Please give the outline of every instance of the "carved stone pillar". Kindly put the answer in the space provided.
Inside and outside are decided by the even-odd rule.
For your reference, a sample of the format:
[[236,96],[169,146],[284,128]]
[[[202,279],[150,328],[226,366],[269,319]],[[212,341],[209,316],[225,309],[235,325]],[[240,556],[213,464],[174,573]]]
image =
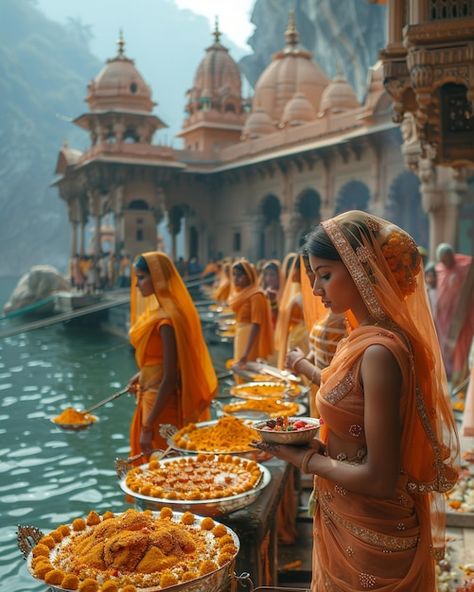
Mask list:
[[71,258],[72,258],[76,255],[78,251],[77,248],[78,222],[74,219],[71,224],[72,225],[71,242]]
[[297,249],[297,237],[299,232],[302,228],[302,219],[300,215],[295,212],[287,212],[281,214],[281,221],[284,232],[284,254],[286,254]]
[[249,218],[249,222],[248,226],[250,234],[250,250],[246,255],[251,260],[255,262],[262,257],[262,252],[264,237],[263,235],[265,227],[265,220],[263,215],[257,214]]
[[85,221],[81,220],[79,224],[79,255],[82,257],[85,253]]

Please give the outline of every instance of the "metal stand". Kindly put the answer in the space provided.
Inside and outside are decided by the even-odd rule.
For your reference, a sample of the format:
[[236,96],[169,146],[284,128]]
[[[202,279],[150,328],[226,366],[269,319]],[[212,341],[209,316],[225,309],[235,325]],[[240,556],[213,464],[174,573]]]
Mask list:
[[234,578],[237,583],[241,586],[246,588],[250,592],[309,592],[309,589],[272,586],[262,586],[255,588],[252,580],[249,573],[243,572],[239,577],[234,573]]

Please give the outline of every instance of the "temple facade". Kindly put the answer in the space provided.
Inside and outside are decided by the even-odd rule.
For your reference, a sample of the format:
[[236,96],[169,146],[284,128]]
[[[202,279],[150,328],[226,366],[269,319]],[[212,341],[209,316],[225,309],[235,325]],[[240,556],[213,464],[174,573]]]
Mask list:
[[457,204],[446,221],[445,213],[427,207],[420,191],[420,174],[408,165],[401,146],[406,144],[405,132],[393,119],[392,99],[385,90],[382,62],[377,63],[368,73],[367,93],[361,104],[340,69],[332,81],[301,44],[292,14],[281,48],[259,78],[251,101],[243,100],[239,67],[222,44],[217,27],[186,95],[186,116],[180,132],[184,147],[178,150],[152,143],[153,134],[165,125],[153,112],[152,92],[131,59],[126,56],[123,39],[119,40],[117,53],[89,85],[87,97],[88,110],[73,122],[89,132],[90,147],[82,153],[65,145],[59,152],[55,184],[67,206],[71,225],[71,254],[85,252],[85,226],[94,226],[94,251],[99,254],[101,231],[105,220],[115,228],[115,249],[132,255],[157,248],[157,225],[165,216],[172,239],[172,256],[176,257],[176,235],[185,228],[185,257],[205,259],[224,256],[246,256],[252,260],[280,256],[300,246],[308,229],[322,219],[349,209],[361,209],[389,218],[409,231],[421,245],[432,248],[441,240],[456,244],[463,199],[455,182],[442,186],[440,200]]

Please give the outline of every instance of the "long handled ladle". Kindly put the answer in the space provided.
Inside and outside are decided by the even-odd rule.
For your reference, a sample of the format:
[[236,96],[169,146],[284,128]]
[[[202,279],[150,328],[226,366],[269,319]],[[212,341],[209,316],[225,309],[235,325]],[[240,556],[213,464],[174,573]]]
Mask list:
[[[95,404],[84,410],[74,410],[83,416],[85,416],[89,414],[96,409],[108,403],[129,392],[129,386],[127,386],[109,396]],[[56,421],[54,417],[51,421],[60,428],[72,430],[77,430],[87,428],[95,422],[95,419],[88,422],[73,424],[75,423],[64,423]]]

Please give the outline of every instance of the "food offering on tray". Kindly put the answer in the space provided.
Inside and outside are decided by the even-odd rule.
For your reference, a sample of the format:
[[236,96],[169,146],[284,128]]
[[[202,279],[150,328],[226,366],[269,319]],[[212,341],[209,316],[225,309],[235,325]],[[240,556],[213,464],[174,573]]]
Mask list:
[[216,421],[210,422],[203,422],[208,425],[189,424],[175,433],[171,440],[179,449],[200,452],[227,453],[236,453],[252,451],[251,442],[259,438],[255,430],[246,422],[235,417],[225,416]]
[[259,400],[251,399],[243,401],[237,401],[222,405],[222,410],[226,413],[234,414],[247,411],[264,413],[271,417],[296,415],[301,411],[301,406],[297,403],[290,401],[282,401],[274,398]]
[[302,390],[300,386],[296,384],[288,382],[270,381],[255,381],[234,386],[230,389],[230,393],[236,397],[248,399],[278,399],[284,396],[288,396],[295,397],[301,394]]
[[309,417],[287,417],[280,416],[278,417],[254,423],[254,427],[264,441],[272,443],[298,445],[306,444],[314,438],[320,426],[320,420]]
[[75,519],[71,525],[61,525],[49,534],[42,537],[33,548],[29,558],[29,569],[34,576],[48,584],[67,590],[79,590],[83,592],[133,592],[143,590],[161,590],[177,584],[188,582],[215,572],[232,562],[238,551],[238,539],[230,529],[208,517],[202,518],[190,512],[178,513],[165,506],[160,512],[129,510],[119,515],[107,512],[101,516],[93,511],[85,518]]
[[82,427],[86,427],[97,421],[97,417],[91,414],[82,412],[71,407],[67,407],[57,416],[52,418],[51,421],[56,424],[62,427],[66,427],[70,426],[71,429],[79,429]]
[[126,485],[134,492],[153,497],[171,500],[209,500],[234,496],[251,490],[258,484],[262,476],[262,471],[256,462],[231,455],[212,455],[201,454],[194,456],[168,460],[164,462],[152,461],[147,465],[134,468],[127,474]]

